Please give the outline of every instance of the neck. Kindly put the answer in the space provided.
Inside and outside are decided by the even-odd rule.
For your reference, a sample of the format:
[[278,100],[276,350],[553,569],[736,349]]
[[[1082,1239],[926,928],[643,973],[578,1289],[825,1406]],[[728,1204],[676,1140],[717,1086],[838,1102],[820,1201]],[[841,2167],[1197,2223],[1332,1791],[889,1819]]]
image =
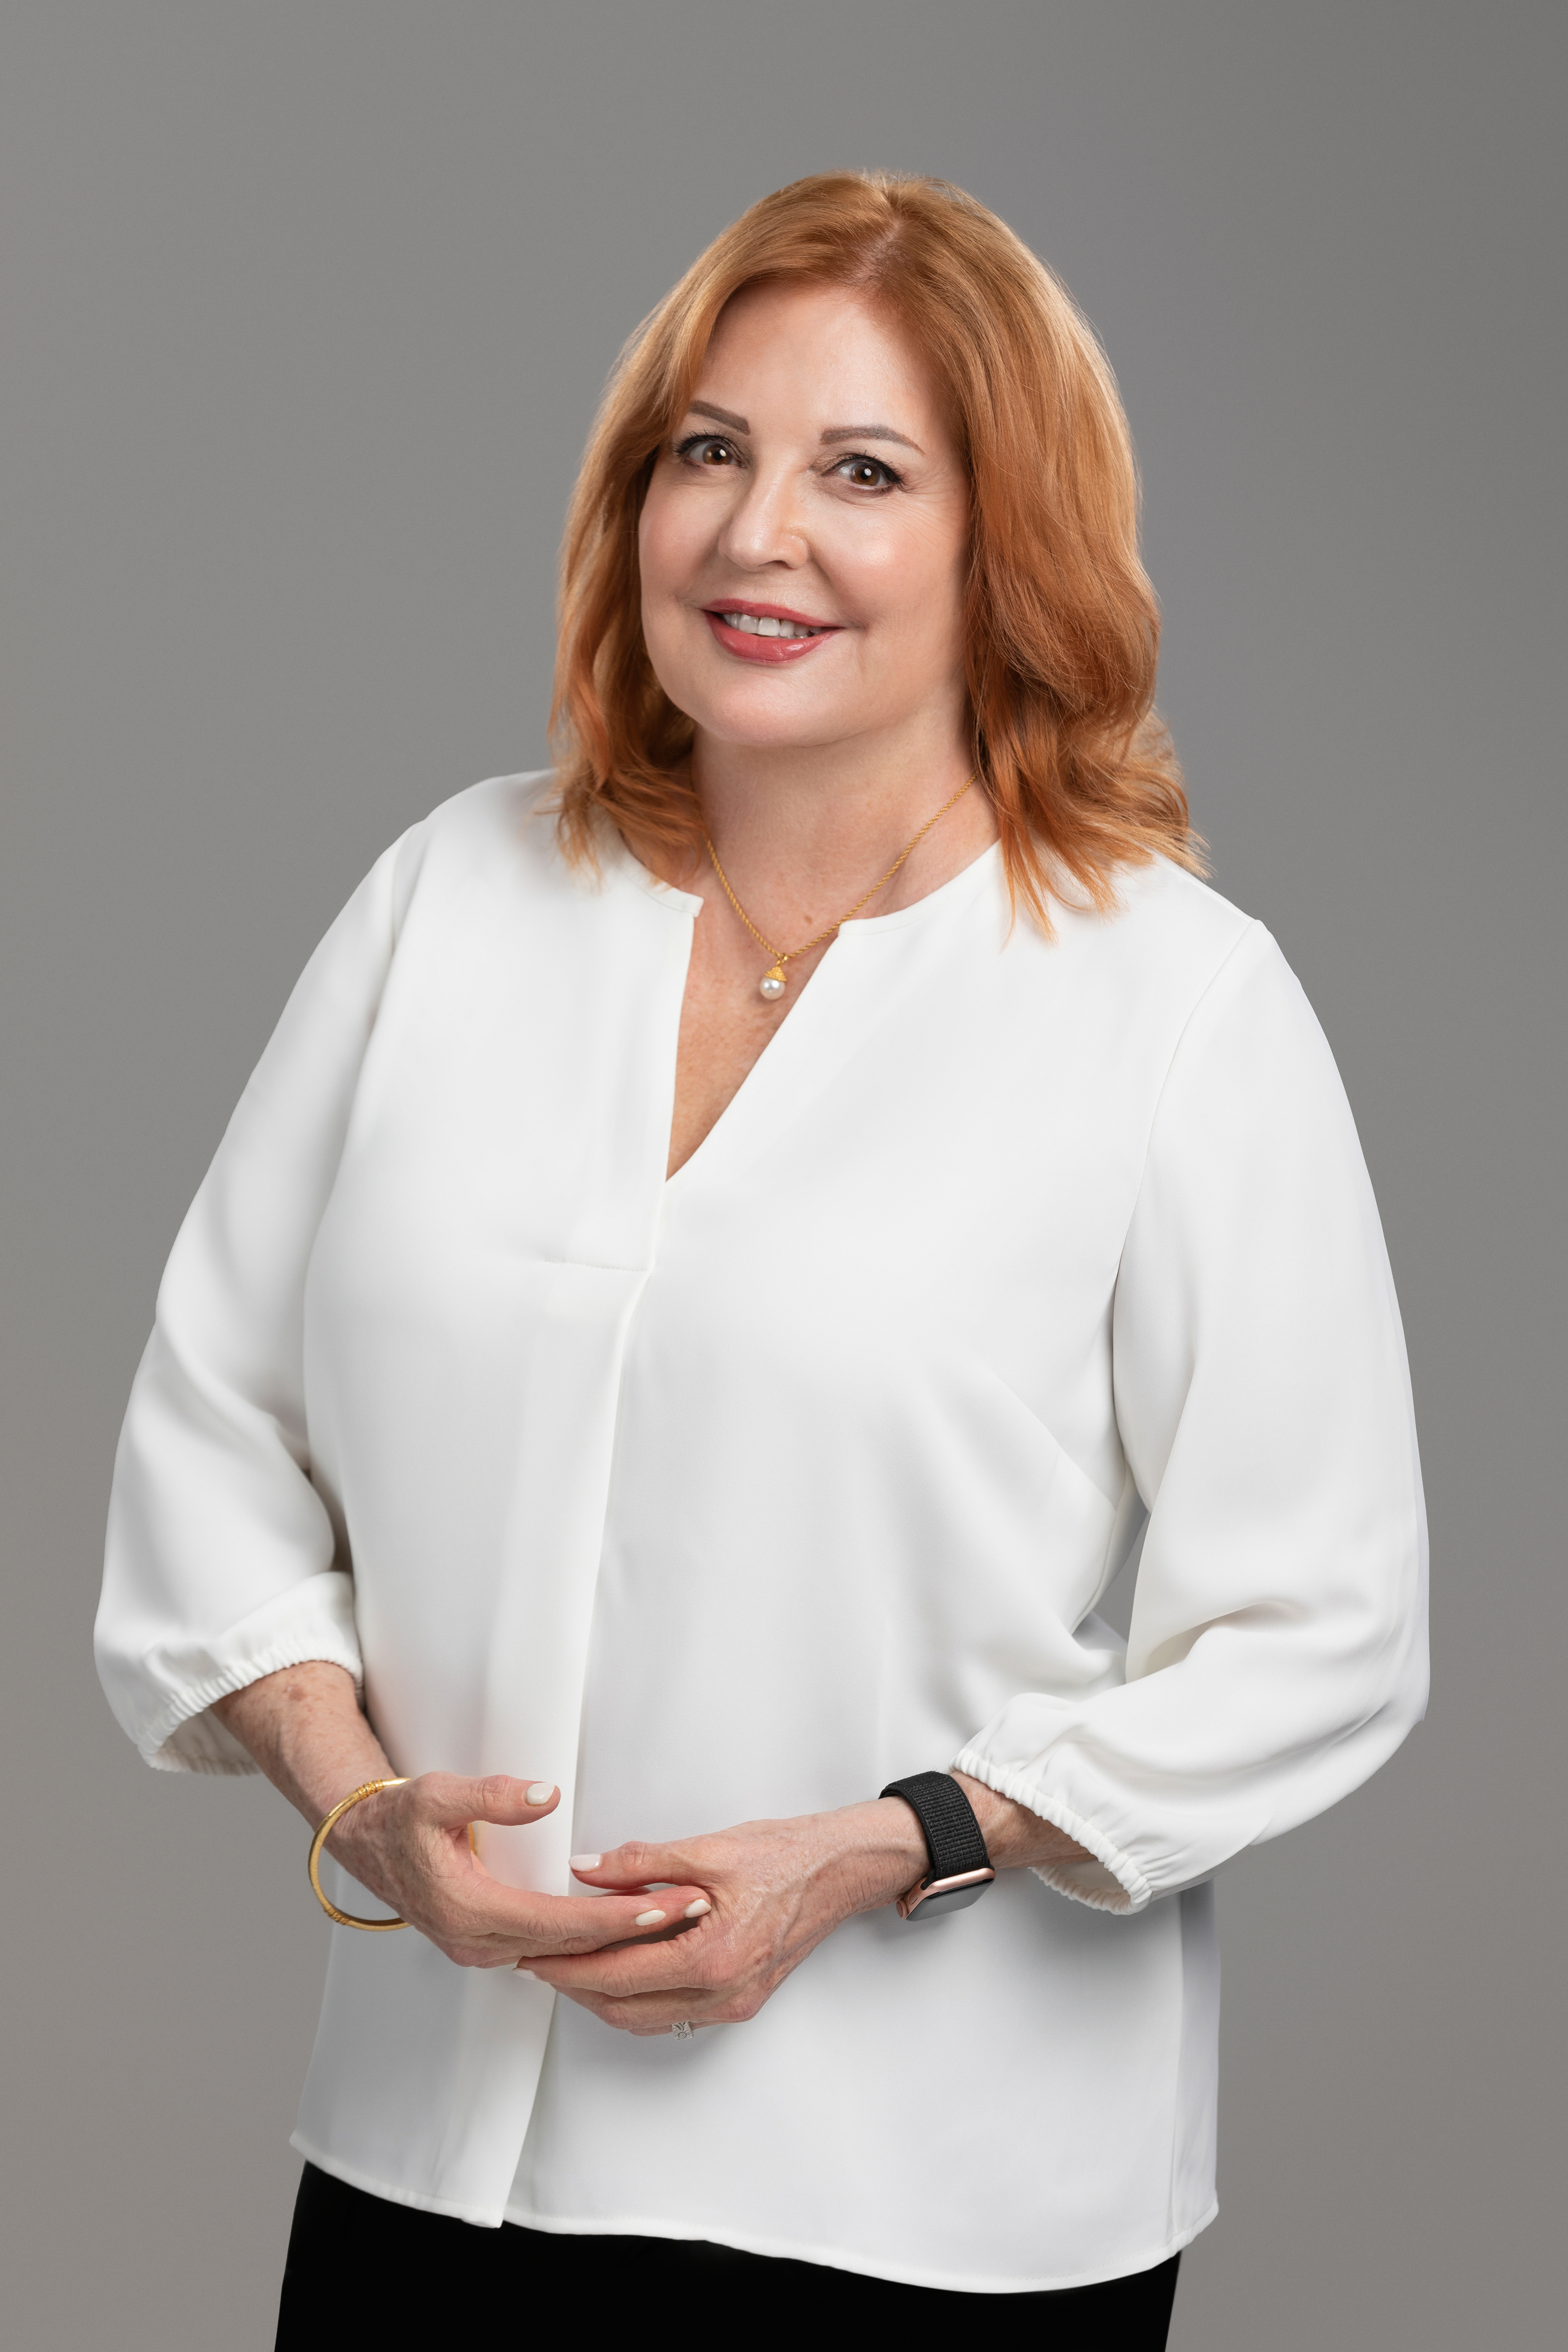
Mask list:
[[[731,879],[773,901],[828,908],[852,900],[965,782],[973,769],[962,740],[867,741],[758,749],[715,741],[699,732],[691,767],[710,836]],[[978,790],[966,793],[933,829],[868,913],[889,912],[928,893],[980,854],[996,834],[989,803]]]

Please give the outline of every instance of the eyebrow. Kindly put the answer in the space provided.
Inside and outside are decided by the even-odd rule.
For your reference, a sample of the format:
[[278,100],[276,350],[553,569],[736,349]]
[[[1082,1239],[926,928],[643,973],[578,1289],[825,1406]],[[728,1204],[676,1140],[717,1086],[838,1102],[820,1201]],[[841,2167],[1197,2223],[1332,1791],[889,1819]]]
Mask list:
[[[919,445],[887,424],[874,423],[826,428],[819,436],[821,446],[856,440],[879,440],[891,442],[922,454]],[[705,415],[740,433],[750,432],[749,421],[743,416],[705,401],[694,400],[688,404],[690,413]]]
[[822,446],[852,440],[878,440],[889,441],[921,454],[919,445],[886,424],[874,423],[827,428],[819,436]]

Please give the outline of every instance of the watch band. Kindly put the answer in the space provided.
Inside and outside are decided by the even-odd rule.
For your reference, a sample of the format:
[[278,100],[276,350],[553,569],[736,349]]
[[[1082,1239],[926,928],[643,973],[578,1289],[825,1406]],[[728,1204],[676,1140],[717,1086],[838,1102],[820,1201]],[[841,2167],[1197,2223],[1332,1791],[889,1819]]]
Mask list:
[[929,1905],[929,1916],[962,1908],[976,1901],[994,1875],[976,1816],[962,1789],[949,1772],[929,1771],[889,1783],[879,1794],[899,1798],[908,1804],[921,1824],[930,1864],[929,1872],[898,1901],[899,1915],[907,1920]]

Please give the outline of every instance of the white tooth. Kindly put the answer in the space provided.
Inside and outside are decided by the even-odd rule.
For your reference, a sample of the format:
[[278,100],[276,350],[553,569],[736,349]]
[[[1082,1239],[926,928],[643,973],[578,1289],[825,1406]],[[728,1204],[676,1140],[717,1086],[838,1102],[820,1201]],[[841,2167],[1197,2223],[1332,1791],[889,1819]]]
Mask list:
[[757,633],[760,636],[776,637],[784,633],[784,625],[776,617],[770,615],[760,616],[757,625]]
[[737,613],[724,616],[731,626],[742,633],[756,634],[758,625],[755,616],[741,613]]

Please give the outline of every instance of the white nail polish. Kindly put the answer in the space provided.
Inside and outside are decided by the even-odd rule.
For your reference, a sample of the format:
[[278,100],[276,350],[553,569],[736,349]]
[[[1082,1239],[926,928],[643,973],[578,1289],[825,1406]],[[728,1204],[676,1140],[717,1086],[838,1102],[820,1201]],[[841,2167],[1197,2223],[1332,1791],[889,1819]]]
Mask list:
[[712,1906],[707,1899],[699,1897],[685,1908],[682,1916],[689,1919],[699,1917],[709,1912]]
[[598,1869],[602,1862],[602,1855],[595,1853],[584,1853],[570,1857],[569,1865],[574,1872],[591,1872]]
[[532,1805],[542,1805],[549,1801],[555,1794],[555,1785],[541,1782],[531,1785],[526,1791],[527,1801]]
[[634,1923],[638,1928],[663,1922],[667,1915],[661,1910],[651,1910],[636,1916]]

